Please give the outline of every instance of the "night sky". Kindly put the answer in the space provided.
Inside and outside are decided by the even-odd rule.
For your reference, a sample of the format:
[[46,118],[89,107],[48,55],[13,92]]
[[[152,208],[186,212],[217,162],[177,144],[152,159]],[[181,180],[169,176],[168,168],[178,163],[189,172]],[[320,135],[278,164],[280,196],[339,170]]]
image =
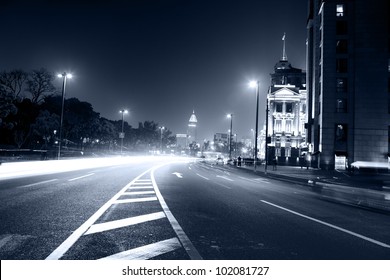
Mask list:
[[[122,108],[130,109],[130,114],[124,119],[137,128],[139,122],[151,120],[167,127],[174,133],[186,133],[189,117],[194,109],[198,120],[198,140],[211,139],[216,132],[227,132],[231,124],[225,115],[233,112],[233,133],[238,133],[238,139],[251,136],[250,129],[255,127],[255,90],[247,87],[251,79],[260,79],[260,109],[259,128],[263,125],[265,113],[265,94],[270,84],[270,74],[275,64],[282,56],[282,35],[286,32],[286,47],[288,59],[294,67],[305,69],[305,52],[307,0],[239,0],[235,1],[223,0],[164,0],[58,1],[36,1],[2,0],[0,6],[1,41],[0,46],[0,71],[18,69],[28,71],[43,67],[55,73],[66,71],[73,74],[74,78],[67,83],[67,98],[74,97],[92,104],[95,111],[103,117],[113,120],[122,118],[118,111]],[[61,79],[54,84],[60,88]]]

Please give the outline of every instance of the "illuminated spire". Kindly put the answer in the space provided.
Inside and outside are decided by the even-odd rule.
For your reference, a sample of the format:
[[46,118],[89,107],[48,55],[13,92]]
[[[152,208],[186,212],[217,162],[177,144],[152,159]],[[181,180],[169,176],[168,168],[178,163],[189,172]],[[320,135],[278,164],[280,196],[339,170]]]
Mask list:
[[190,123],[197,123],[197,119],[195,114],[193,109],[193,112],[189,120]]
[[283,48],[282,61],[286,61],[288,60],[287,58],[285,46],[286,37],[286,33],[285,32],[282,38],[283,44]]

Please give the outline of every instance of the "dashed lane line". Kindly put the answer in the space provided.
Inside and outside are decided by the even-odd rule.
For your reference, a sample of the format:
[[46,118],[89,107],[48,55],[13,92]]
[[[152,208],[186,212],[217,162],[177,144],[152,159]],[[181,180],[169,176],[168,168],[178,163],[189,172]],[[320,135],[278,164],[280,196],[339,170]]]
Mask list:
[[165,216],[164,212],[160,211],[160,212],[142,215],[129,218],[111,221],[92,225],[85,234],[86,235],[101,232],[119,228],[125,227],[142,223],[146,222],[160,219],[165,218]]
[[228,181],[235,181],[231,179],[224,176],[217,175],[216,177],[224,179]]
[[354,232],[343,228],[311,217],[297,212],[278,205],[262,200],[260,201],[262,202],[275,207],[293,214],[310,220],[321,224],[332,228],[343,232],[354,236],[364,240],[386,248],[390,248],[390,245],[376,240],[360,234]]
[[74,178],[68,180],[69,182],[72,181],[80,179],[94,175],[96,173],[88,173],[90,174],[86,174],[86,175]]
[[99,259],[102,260],[144,260],[149,259],[162,254],[170,252],[177,249],[181,248],[180,241],[176,237],[173,238],[157,242],[133,249],[125,251]]
[[48,180],[39,182],[26,185],[16,187],[19,188],[25,188],[34,186],[47,183],[53,182],[59,180],[57,179],[50,179],[52,180]]
[[206,180],[210,180],[210,179],[197,173],[196,174],[196,175]]
[[138,190],[147,189],[154,189],[153,186],[145,186],[143,187],[130,187],[129,190],[133,190],[134,189]]

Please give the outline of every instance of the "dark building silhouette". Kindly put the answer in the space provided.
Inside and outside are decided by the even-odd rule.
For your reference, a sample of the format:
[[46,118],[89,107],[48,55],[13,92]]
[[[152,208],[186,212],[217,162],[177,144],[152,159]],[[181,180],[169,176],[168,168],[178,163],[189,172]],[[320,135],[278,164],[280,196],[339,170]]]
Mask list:
[[350,167],[352,163],[357,161],[384,163],[388,162],[390,121],[390,98],[389,73],[390,69],[389,58],[390,27],[389,0],[370,1],[364,0],[308,0],[307,39],[307,102],[308,106],[307,117],[307,138],[310,148],[312,166],[327,169]]

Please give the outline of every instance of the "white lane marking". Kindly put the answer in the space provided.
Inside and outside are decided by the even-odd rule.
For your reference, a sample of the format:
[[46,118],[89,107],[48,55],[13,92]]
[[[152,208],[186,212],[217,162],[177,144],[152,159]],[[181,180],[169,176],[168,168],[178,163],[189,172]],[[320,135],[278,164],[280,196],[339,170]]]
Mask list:
[[153,189],[153,186],[145,186],[143,187],[129,187],[128,190],[132,190],[135,189],[139,190],[140,189]]
[[143,186],[152,185],[151,182],[136,182],[131,185],[138,186]]
[[151,179],[139,179],[134,183],[141,182],[151,182]]
[[154,243],[133,249],[102,258],[99,260],[145,260],[181,248],[181,245],[177,237],[173,238]]
[[129,199],[119,199],[113,202],[113,204],[131,203],[143,202],[152,201],[156,201],[157,199],[158,198],[154,196],[152,197],[139,198]]
[[263,200],[260,201],[262,202],[275,207],[291,213],[310,220],[319,223],[346,233],[362,239],[375,244],[386,248],[390,248],[390,245],[373,239],[357,233],[351,231],[320,220],[311,217],[294,211]]
[[202,178],[206,180],[209,180],[209,178],[203,176],[197,173],[195,174]]
[[85,234],[86,235],[95,233],[124,227],[155,220],[163,218],[165,218],[165,214],[161,210],[161,212],[152,213],[129,218],[111,221],[97,224],[93,224]]
[[50,179],[52,180],[48,180],[39,182],[26,185],[20,186],[17,188],[25,188],[34,186],[47,183],[56,181],[59,179]]
[[182,245],[191,259],[202,260],[202,258],[185,233],[174,216],[172,214],[159,190],[158,186],[155,179],[154,173],[155,171],[158,167],[156,167],[152,169],[151,173],[151,177],[155,190],[157,196],[161,206],[170,223],[172,227],[179,239]]
[[189,166],[188,169],[191,170],[192,170],[191,166]]
[[109,208],[112,204],[117,203],[127,203],[125,202],[116,202],[117,200],[133,183],[144,175],[148,173],[152,169],[149,169],[142,173],[138,176],[132,181],[125,186],[98,210],[83,224],[77,229],[58,247],[45,259],[50,260],[57,260],[61,258],[70,248],[90,227],[93,224],[98,220],[100,216],[104,214]]
[[152,191],[132,191],[128,192],[124,192],[123,195],[138,195],[149,194],[153,194],[156,192]]
[[184,178],[183,177],[182,173],[175,172],[171,174],[178,176],[176,177],[180,178]]
[[71,179],[67,180],[69,181],[72,181],[80,179],[94,175],[96,173],[89,173],[89,174],[82,176]]
[[231,179],[224,176],[217,175],[216,177],[217,177],[230,181],[235,181]]

